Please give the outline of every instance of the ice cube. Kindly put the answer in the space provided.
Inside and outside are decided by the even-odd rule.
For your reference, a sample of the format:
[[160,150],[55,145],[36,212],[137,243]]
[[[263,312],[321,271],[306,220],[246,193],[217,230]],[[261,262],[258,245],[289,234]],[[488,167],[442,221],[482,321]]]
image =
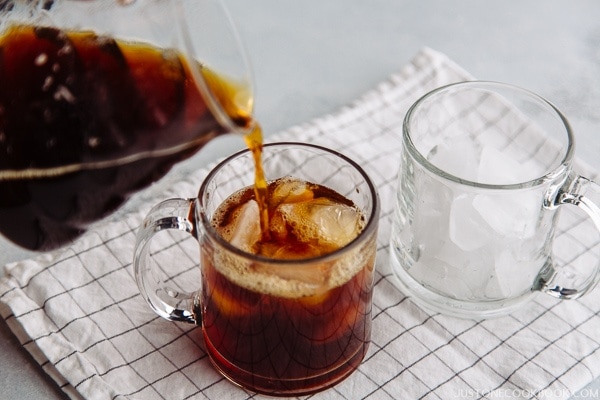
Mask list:
[[490,243],[472,252],[466,252],[450,241],[441,240],[433,252],[431,248],[423,247],[418,261],[410,268],[410,274],[423,285],[433,291],[463,301],[479,301],[499,298],[501,291],[499,287],[498,278],[494,278],[494,259],[492,253],[494,244]]
[[481,298],[488,300],[496,300],[505,299],[507,296],[505,289],[503,286],[502,278],[498,276],[493,267],[492,266],[485,288],[484,286]]
[[271,214],[269,218],[269,231],[272,239],[281,241],[285,240],[288,235],[288,228],[287,223],[284,216],[278,206]]
[[293,203],[311,200],[314,198],[314,194],[307,182],[295,179],[287,178],[282,178],[275,187],[269,200],[271,208],[274,208],[280,204],[285,203]]
[[415,189],[416,195],[403,198],[410,203],[405,206],[409,211],[413,211],[415,215],[407,217],[412,221],[412,228],[414,231],[414,242],[425,247],[431,251],[435,252],[441,246],[443,242],[442,238],[448,237],[449,227],[449,220],[448,216],[450,212],[453,197],[453,193],[451,189],[432,178],[430,174],[420,171],[415,171]]
[[472,251],[483,246],[488,242],[492,241],[493,237],[487,224],[473,205],[474,197],[467,195],[460,195],[452,201],[449,218],[449,236],[451,241],[464,251]]
[[536,192],[521,190],[511,190],[513,191],[499,192],[477,195],[473,201],[473,206],[477,211],[485,222],[493,229],[493,233],[503,238],[516,238],[523,239],[531,237],[535,234],[542,201]]
[[470,301],[480,299],[484,292],[488,282],[490,274],[489,270],[481,263],[481,256],[463,252],[452,243],[442,241],[436,252],[432,253],[427,248],[423,248],[421,260],[410,270],[411,275],[425,286],[436,292],[461,300]]
[[295,234],[304,238],[306,242],[314,240],[328,244],[332,244],[339,248],[344,246],[357,237],[361,229],[361,217],[359,212],[353,207],[343,204],[335,202],[327,198],[317,198],[313,200],[289,204],[283,204],[279,207],[288,222],[293,227]]
[[254,253],[254,247],[261,237],[261,232],[259,216],[259,210],[257,202],[253,200],[250,200],[242,205],[238,208],[231,232],[231,237],[229,238],[229,242],[236,247],[247,252]]
[[462,179],[473,181],[477,180],[477,173],[479,162],[479,151],[477,143],[467,137],[454,140],[449,140],[432,148],[432,149],[426,158],[439,169]]
[[477,181],[481,183],[498,185],[522,183],[528,180],[527,176],[530,172],[522,164],[509,154],[496,149],[495,147],[488,146],[483,148],[477,174]]
[[543,268],[544,261],[539,259],[525,260],[518,260],[515,256],[515,246],[518,247],[519,243],[512,244],[508,243],[495,255],[495,274],[494,279],[497,283],[501,296],[506,298],[518,295],[530,291],[539,272]]
[[498,298],[500,291],[497,280],[494,279],[494,260],[493,256],[495,243],[488,242],[483,246],[471,252],[460,254],[464,258],[460,265],[459,271],[465,283],[469,288],[471,297],[465,298],[468,300],[475,300],[477,301],[485,299]]

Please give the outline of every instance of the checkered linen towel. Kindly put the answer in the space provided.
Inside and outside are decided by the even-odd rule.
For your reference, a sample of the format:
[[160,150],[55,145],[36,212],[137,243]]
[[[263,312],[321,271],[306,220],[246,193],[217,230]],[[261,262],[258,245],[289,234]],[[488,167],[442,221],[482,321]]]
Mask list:
[[[364,167],[378,187],[382,203],[375,284],[372,343],[364,362],[354,374],[333,388],[309,397],[317,399],[431,399],[518,398],[565,399],[600,375],[600,289],[576,301],[561,301],[541,294],[525,309],[507,317],[479,322],[427,313],[416,306],[397,289],[388,262],[388,244],[401,143],[401,124],[407,109],[420,96],[432,89],[453,82],[471,79],[469,74],[442,54],[424,48],[404,68],[354,103],[333,114],[269,137],[269,141],[292,140],[320,144],[343,152]],[[132,256],[137,228],[152,205],[168,197],[193,197],[209,169],[204,169],[173,181],[166,190],[147,196],[138,211],[112,222],[100,224],[67,248],[6,266],[6,276],[0,282],[0,313],[23,345],[71,398],[114,399],[234,399],[259,398],[232,385],[211,367],[197,328],[187,324],[170,322],[155,316],[139,294],[132,272]],[[557,258],[559,263],[597,256],[600,245],[595,229],[575,207],[564,207],[558,238]],[[198,282],[197,245],[191,237],[163,247],[179,247],[188,256],[176,276],[188,281]],[[173,255],[174,248],[167,248],[165,254]]]

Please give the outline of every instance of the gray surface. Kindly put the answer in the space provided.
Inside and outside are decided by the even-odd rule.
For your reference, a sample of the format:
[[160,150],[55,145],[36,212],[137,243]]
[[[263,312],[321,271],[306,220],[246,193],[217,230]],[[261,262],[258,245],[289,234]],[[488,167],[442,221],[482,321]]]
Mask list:
[[[600,171],[600,2],[593,0],[582,1],[534,0],[496,2],[476,0],[445,1],[441,0],[374,0],[370,1],[348,0],[307,1],[287,0],[224,0],[239,28],[254,68],[257,89],[256,114],[268,134],[331,112],[353,100],[408,62],[421,47],[427,46],[445,53],[480,79],[504,81],[526,87],[544,96],[557,105],[569,118],[577,138],[577,155]],[[18,343],[4,322],[0,320],[0,399],[61,399],[64,395]],[[239,138],[228,137],[215,141],[179,168],[179,172],[202,166],[243,146]],[[0,238],[0,264],[28,257],[27,253],[13,247]],[[590,387],[600,389],[600,381]]]

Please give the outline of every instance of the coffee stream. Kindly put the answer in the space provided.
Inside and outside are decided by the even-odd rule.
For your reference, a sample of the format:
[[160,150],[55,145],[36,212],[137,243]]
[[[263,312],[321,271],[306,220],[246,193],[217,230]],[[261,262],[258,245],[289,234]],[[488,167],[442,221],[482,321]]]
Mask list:
[[259,210],[259,213],[262,241],[270,241],[268,198],[268,184],[266,180],[262,163],[262,149],[263,143],[262,130],[259,124],[255,124],[255,125],[251,132],[244,137],[245,141],[253,156],[255,167],[255,176],[254,191]]
[[248,111],[251,107],[247,104],[252,100],[249,97],[243,104],[235,103],[234,99],[239,101],[240,88],[237,88],[230,84],[224,84],[223,79],[209,70],[203,70],[203,78],[221,106],[227,114],[229,119],[238,125],[239,128],[248,132],[244,136],[244,140],[253,157],[255,172],[254,193],[259,207],[260,223],[262,235],[262,239],[267,242],[270,238],[269,230],[268,189],[268,184],[264,172],[262,161],[263,139],[262,129],[259,123],[253,119]]

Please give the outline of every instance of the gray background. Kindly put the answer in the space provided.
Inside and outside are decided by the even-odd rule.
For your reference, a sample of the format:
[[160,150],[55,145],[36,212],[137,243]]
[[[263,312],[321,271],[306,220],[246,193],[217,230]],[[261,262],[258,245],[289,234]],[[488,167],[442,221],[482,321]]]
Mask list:
[[[224,0],[239,29],[255,73],[256,93],[256,114],[267,135],[333,111],[357,98],[406,64],[423,45],[443,52],[478,78],[508,82],[528,88],[547,98],[567,115],[577,138],[577,155],[600,171],[600,0],[523,0],[519,1],[445,0],[325,0]],[[65,396],[19,344],[2,320],[0,324],[0,399],[59,399]],[[198,154],[174,170],[171,176],[201,167],[244,146],[240,138],[229,136],[213,141]],[[0,239],[0,265],[31,256]],[[600,388],[599,381],[590,388]]]

